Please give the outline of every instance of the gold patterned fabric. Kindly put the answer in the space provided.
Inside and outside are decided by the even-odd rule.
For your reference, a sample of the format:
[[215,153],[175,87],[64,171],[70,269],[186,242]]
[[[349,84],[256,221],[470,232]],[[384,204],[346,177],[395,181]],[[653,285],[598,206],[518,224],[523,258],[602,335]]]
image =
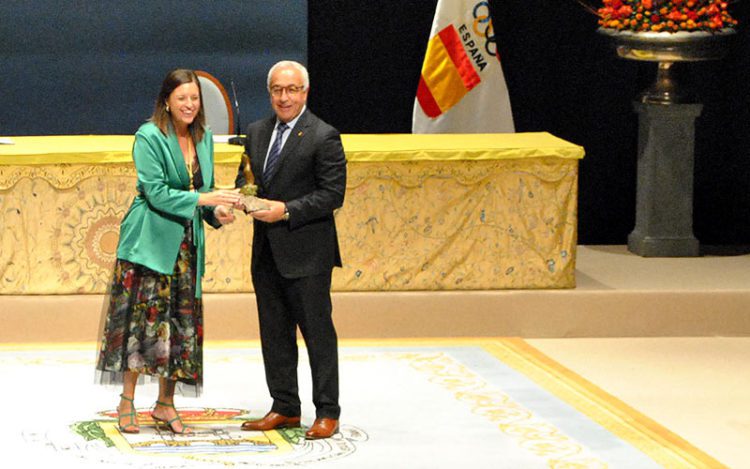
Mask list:
[[[584,149],[546,133],[525,134],[433,135],[343,135],[342,139],[349,164],[346,202],[336,215],[344,266],[334,270],[333,291],[426,290],[466,290],[575,287],[575,251],[577,240],[577,171]],[[120,221],[135,194],[135,172],[131,156],[132,136],[49,136],[45,137],[13,137],[14,145],[0,145],[0,294],[75,294],[104,292],[114,264]],[[207,229],[206,272],[203,285],[206,292],[251,292],[250,268],[251,218],[240,215],[237,222],[220,230]],[[243,149],[217,143],[216,148],[216,183],[232,184]]]

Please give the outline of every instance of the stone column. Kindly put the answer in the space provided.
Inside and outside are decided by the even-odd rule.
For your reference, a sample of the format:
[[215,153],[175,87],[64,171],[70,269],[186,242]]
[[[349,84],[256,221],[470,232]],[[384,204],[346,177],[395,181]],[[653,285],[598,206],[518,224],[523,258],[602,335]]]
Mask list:
[[639,116],[639,131],[636,200],[636,224],[628,239],[628,250],[643,257],[692,257],[700,255],[699,242],[693,234],[693,193],[694,137],[695,120],[700,114],[703,106],[699,104],[658,104],[635,102],[634,107]]

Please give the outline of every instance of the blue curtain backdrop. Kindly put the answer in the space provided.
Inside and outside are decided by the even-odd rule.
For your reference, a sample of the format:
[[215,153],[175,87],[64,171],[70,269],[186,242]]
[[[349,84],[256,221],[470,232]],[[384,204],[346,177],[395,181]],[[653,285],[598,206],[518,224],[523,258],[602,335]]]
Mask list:
[[154,100],[164,77],[169,70],[180,67],[205,70],[217,77],[225,86],[231,98],[230,80],[234,80],[240,105],[242,126],[270,113],[265,84],[267,70],[278,60],[288,58],[307,63],[307,0],[248,1],[238,0],[199,1],[193,0],[67,1],[59,0],[2,0],[0,7],[0,135],[79,134],[131,134],[152,112]]

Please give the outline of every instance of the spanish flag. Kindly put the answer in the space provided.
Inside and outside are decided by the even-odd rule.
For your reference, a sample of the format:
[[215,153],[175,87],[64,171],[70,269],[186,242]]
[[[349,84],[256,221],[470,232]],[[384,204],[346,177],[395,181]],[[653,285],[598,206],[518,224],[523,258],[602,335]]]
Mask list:
[[414,104],[412,133],[481,133],[514,132],[513,120],[508,92],[499,58],[488,2],[475,0],[439,0],[437,6]]

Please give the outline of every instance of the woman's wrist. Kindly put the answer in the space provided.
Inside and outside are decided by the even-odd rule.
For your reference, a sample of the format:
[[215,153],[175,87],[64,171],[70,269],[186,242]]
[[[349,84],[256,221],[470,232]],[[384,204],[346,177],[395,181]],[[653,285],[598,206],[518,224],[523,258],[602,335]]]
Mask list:
[[197,205],[199,206],[212,205],[209,201],[209,193],[199,193],[198,191],[197,195],[198,193]]

